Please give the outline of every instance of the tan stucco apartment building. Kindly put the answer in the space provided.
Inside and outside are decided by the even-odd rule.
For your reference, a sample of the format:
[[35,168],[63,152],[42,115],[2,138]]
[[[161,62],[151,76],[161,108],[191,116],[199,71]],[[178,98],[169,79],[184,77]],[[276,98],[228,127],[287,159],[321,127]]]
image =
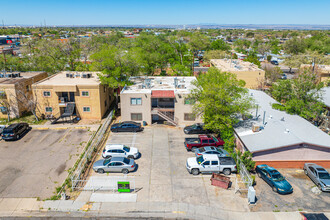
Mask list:
[[51,115],[56,118],[66,113],[69,106],[72,106],[72,115],[79,117],[82,119],[101,119],[107,111],[108,111],[113,100],[113,90],[101,84],[97,72],[73,72],[65,71],[51,76],[37,83],[33,84],[32,88],[39,105],[37,114],[40,116],[44,115],[47,116]]
[[186,125],[201,122],[201,118],[196,118],[192,112],[192,102],[187,97],[192,89],[194,88],[191,82],[197,79],[193,77],[132,77],[131,79],[133,85],[125,87],[120,94],[120,104],[122,121],[135,121],[140,122],[145,121],[149,124],[156,123],[168,123],[174,125]]
[[1,98],[0,105],[0,118],[7,118],[9,112],[10,118],[14,118],[19,117],[25,112],[30,112],[28,105],[30,100],[33,100],[33,96],[31,86],[32,84],[48,77],[47,72],[0,72],[0,100]]
[[264,82],[265,78],[265,71],[261,69],[256,65],[252,63],[244,61],[237,59],[212,59],[210,60],[211,66],[218,68],[220,71],[225,72],[230,72],[236,74],[238,80],[244,80],[246,83],[245,87],[248,88],[253,89],[257,89]]

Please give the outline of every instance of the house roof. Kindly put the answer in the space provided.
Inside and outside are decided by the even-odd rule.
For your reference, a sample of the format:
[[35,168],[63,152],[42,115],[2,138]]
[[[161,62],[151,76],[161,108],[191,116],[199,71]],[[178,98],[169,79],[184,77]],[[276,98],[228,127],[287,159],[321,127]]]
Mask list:
[[[287,114],[286,112],[273,109],[271,105],[273,103],[278,103],[278,102],[262,91],[252,90],[250,88],[249,93],[255,100],[258,105],[258,110],[256,109],[250,110],[253,117],[252,119],[242,120],[235,126],[235,131],[244,144],[247,149],[252,152],[256,152],[289,146],[304,144],[330,148],[330,136],[325,133],[300,116]],[[254,124],[259,125],[264,128],[257,132],[253,132],[252,127]]]
[[175,98],[175,95],[173,90],[152,90],[151,93],[151,97],[154,98]]

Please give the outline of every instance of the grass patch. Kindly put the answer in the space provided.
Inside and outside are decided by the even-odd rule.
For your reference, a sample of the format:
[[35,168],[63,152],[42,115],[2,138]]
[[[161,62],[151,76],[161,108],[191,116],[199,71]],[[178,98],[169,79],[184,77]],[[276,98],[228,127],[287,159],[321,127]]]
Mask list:
[[30,114],[26,114],[19,118],[14,118],[9,121],[9,123],[7,119],[0,119],[0,124],[5,125],[9,125],[15,123],[27,123],[33,125],[41,125],[46,123],[48,121],[46,120],[41,120],[37,121],[34,115]]

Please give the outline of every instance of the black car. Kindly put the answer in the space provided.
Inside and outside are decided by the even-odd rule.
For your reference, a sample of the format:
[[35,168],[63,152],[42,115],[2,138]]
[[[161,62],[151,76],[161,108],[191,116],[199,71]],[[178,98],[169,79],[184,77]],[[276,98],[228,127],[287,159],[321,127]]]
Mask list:
[[111,131],[114,132],[136,132],[144,130],[140,123],[138,123],[131,121],[124,121],[126,122],[117,123],[112,125],[111,127]]
[[29,125],[26,123],[14,123],[16,124],[12,124],[5,128],[2,133],[2,139],[6,140],[16,140],[20,139],[20,137],[30,129]]
[[186,126],[184,129],[184,133],[187,134],[206,134],[210,133],[208,131],[204,129],[204,124],[202,123],[197,123],[195,124],[194,124],[190,126]]
[[275,65],[279,65],[278,61],[274,60],[273,61],[272,59],[271,64]]

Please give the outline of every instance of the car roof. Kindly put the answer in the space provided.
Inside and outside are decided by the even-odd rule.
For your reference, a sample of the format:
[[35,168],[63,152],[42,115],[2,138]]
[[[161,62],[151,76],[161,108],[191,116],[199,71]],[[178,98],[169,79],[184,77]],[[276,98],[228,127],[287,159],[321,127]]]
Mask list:
[[203,155],[204,160],[219,160],[218,155],[212,154],[214,155],[210,154],[207,154]]
[[111,162],[124,162],[122,161],[126,158],[122,157],[112,157],[110,161]]
[[214,151],[217,150],[215,147],[211,146],[208,146],[204,147],[204,150],[207,151],[212,151],[210,150]]
[[111,149],[121,149],[125,146],[122,144],[108,144],[110,145],[106,145],[105,148],[106,150]]
[[132,124],[139,125],[139,123],[132,121],[124,121],[120,123],[125,124]]
[[12,129],[18,126],[19,124],[20,123],[15,123],[10,125],[5,129]]

